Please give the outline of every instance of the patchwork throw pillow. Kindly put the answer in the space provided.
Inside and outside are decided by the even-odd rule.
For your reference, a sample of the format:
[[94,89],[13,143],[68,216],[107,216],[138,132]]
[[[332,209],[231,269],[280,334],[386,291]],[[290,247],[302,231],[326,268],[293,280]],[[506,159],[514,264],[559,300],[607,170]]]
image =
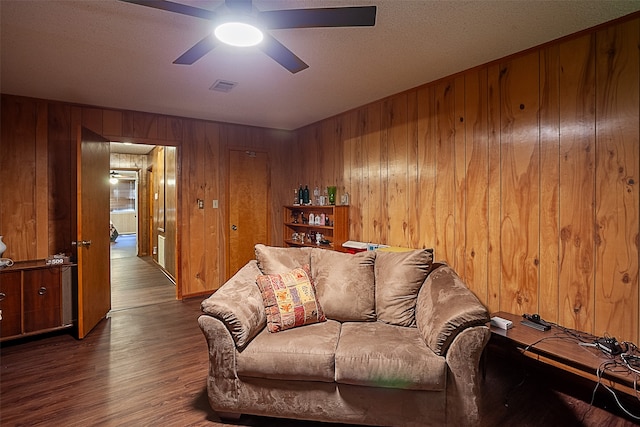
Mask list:
[[326,320],[323,310],[316,297],[315,288],[311,279],[309,265],[300,268],[296,268],[286,273],[258,276],[256,282],[261,292],[267,319],[267,329],[273,333],[309,324],[321,322]]

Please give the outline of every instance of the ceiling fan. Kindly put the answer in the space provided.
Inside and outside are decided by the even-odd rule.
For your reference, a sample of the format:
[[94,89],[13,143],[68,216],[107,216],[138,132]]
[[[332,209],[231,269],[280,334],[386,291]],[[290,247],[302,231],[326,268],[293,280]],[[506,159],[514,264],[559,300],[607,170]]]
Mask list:
[[216,27],[216,36],[209,34],[185,52],[172,63],[176,64],[191,65],[208,53],[218,45],[218,28],[230,23],[236,23],[245,28],[249,26],[254,30],[262,33],[262,39],[256,46],[293,74],[308,68],[307,64],[286,47],[269,34],[261,30],[312,28],[319,27],[343,27],[374,26],[376,18],[376,6],[364,6],[299,9],[289,9],[266,11],[262,12],[253,7],[251,0],[225,0],[226,11],[220,13],[171,1],[157,0],[119,0],[126,2],[161,10],[186,15],[211,21]]

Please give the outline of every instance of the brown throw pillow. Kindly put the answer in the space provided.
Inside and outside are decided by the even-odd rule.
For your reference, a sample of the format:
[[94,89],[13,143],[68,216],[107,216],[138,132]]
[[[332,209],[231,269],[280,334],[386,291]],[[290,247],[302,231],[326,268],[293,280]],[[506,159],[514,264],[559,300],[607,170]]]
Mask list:
[[296,268],[283,274],[261,275],[257,277],[256,282],[261,292],[267,319],[267,329],[273,333],[300,326],[325,321],[326,317],[315,295],[315,288],[310,278],[309,265],[300,268]]

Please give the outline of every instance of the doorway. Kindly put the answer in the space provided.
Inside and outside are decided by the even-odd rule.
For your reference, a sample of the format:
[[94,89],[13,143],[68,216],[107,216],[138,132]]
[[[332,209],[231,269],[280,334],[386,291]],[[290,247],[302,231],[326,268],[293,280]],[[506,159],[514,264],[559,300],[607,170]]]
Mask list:
[[[166,193],[165,181],[169,181],[175,187],[167,192],[175,192],[176,177],[166,178],[164,171],[175,171],[175,156],[165,156],[165,151],[175,152],[177,148],[140,144],[128,144],[111,142],[110,162],[111,200],[110,212],[111,228],[111,311],[121,310],[175,300],[177,295],[174,275],[170,274],[158,260],[158,238],[166,233],[168,228],[175,228],[175,221],[159,221],[159,217],[164,214]],[[169,251],[169,256],[174,256],[175,251]],[[177,206],[171,205],[173,213]],[[167,162],[173,163],[167,166]]]

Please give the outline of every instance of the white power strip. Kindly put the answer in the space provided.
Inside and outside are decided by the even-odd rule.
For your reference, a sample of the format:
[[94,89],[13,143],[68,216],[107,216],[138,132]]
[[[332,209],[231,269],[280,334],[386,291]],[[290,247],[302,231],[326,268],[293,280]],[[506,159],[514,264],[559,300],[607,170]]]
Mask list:
[[507,330],[513,327],[513,323],[510,321],[506,319],[496,316],[495,316],[491,318],[491,325],[501,329]]

